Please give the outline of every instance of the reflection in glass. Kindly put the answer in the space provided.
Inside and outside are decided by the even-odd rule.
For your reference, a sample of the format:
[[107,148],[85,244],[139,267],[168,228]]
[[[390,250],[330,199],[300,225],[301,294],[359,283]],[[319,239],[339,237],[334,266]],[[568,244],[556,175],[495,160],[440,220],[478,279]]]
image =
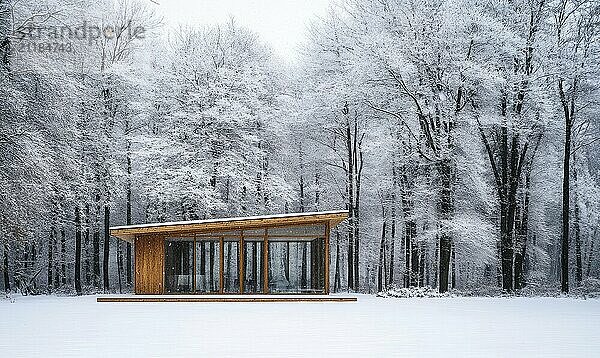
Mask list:
[[244,293],[258,293],[263,292],[263,271],[264,273],[263,264],[263,241],[244,241]]
[[192,292],[193,258],[193,240],[177,239],[167,239],[165,242],[165,289],[167,293],[188,292]]
[[326,224],[316,224],[314,225],[296,226],[276,227],[268,229],[268,236],[271,237],[283,238],[300,237],[325,237]]
[[324,247],[324,238],[307,241],[299,241],[291,242],[277,241],[269,242],[268,259],[269,281],[269,292],[276,293],[320,293],[324,291],[324,268],[325,258],[323,253]]
[[215,293],[220,291],[220,242],[217,240],[203,240],[196,240],[196,292],[203,293]]
[[226,293],[239,293],[239,242],[235,241],[224,241],[224,249],[223,253],[224,257],[224,284],[223,291]]

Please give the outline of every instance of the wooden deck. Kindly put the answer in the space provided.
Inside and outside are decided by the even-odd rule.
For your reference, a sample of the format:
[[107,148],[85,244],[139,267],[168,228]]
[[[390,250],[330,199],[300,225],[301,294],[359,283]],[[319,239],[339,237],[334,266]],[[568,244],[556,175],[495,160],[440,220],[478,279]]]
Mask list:
[[197,295],[183,296],[178,296],[162,295],[160,296],[124,296],[98,297],[96,302],[209,302],[207,303],[216,302],[357,302],[357,297],[339,296],[288,296],[290,295],[282,296],[275,295],[265,296],[201,296]]

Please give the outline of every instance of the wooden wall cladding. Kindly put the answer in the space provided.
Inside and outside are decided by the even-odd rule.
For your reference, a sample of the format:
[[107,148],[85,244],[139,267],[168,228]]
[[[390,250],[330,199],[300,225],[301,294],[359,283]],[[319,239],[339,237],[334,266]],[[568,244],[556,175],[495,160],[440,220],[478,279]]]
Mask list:
[[164,291],[163,283],[164,261],[164,238],[135,238],[135,294],[162,294]]

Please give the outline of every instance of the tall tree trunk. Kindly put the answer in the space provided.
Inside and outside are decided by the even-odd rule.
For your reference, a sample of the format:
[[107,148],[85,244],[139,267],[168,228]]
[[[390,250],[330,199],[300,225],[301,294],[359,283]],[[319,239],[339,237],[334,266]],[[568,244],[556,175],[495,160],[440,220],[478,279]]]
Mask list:
[[116,246],[116,255],[117,267],[118,281],[119,293],[122,293],[122,286],[123,266],[123,262],[122,243],[117,241]]
[[4,286],[5,290],[7,293],[11,291],[10,279],[9,270],[9,245],[6,241],[6,243],[4,243],[3,258],[3,270]]
[[77,295],[82,295],[81,278],[81,235],[82,237],[81,228],[81,219],[80,210],[79,206],[76,206],[75,211],[75,264],[74,270],[75,270],[75,288]]
[[559,79],[559,92],[563,106],[563,110],[565,119],[565,127],[563,165],[562,198],[562,229],[561,252],[561,291],[566,293],[569,292],[569,235],[570,195],[570,174],[571,140],[572,125],[571,114],[563,87],[563,81]]
[[48,268],[47,269],[47,289],[50,293],[53,287],[53,249],[55,237],[54,236],[55,231],[54,228],[51,228],[48,242],[47,253]]
[[360,262],[359,258],[360,254],[360,202],[361,180],[363,164],[362,140],[359,140],[358,123],[356,117],[354,121],[353,151],[354,165],[353,164],[354,172],[353,178],[354,177],[356,182],[354,200],[354,241],[355,245],[354,252],[354,281],[355,279],[354,287],[356,291],[359,291],[360,285]]
[[434,257],[434,264],[436,265],[434,281],[434,287],[439,287],[439,240],[436,240],[435,254]]
[[394,253],[395,249],[396,229],[396,207],[395,203],[396,197],[393,192],[391,203],[391,222],[390,243],[390,247],[389,252],[390,250],[389,274],[388,279],[390,284],[394,286],[394,270],[395,260]]
[[425,278],[425,246],[426,245],[422,244],[418,246],[420,246],[419,253],[419,287],[423,287],[424,286]]
[[304,175],[304,171],[303,154],[302,147],[300,144],[299,153],[299,163],[300,167],[299,172],[300,170],[299,177],[299,196],[300,203],[299,201],[300,212],[304,212],[305,210],[305,190]]
[[347,196],[347,203],[346,205],[349,212],[348,217],[348,246],[347,269],[348,273],[347,278],[348,290],[355,290],[354,267],[354,250],[355,246],[354,239],[355,228],[354,215],[354,150],[352,138],[351,125],[349,117],[349,108],[348,103],[345,103],[342,113],[345,117],[345,127],[346,135],[345,139],[346,143],[347,157],[348,166],[346,174]]
[[60,264],[60,244],[59,235],[58,231],[55,231],[55,240],[54,245],[55,243],[54,250],[55,254],[54,273],[54,287],[56,288],[60,288],[60,275],[61,271]]
[[596,233],[597,227],[594,231],[594,235],[590,238],[591,242],[587,261],[586,276],[587,277],[589,278],[591,274],[592,265],[594,257],[594,241],[596,237]]
[[578,189],[579,189],[577,172],[577,164],[574,152],[573,154],[573,160],[574,168],[573,172],[574,202],[574,223],[573,221],[575,240],[576,275],[576,282],[577,286],[580,286],[582,281],[583,271],[582,254],[580,228],[580,214],[578,202],[579,198]]
[[100,280],[101,276],[100,267],[100,233],[99,229],[100,203],[100,195],[96,194],[96,206],[93,233],[93,280],[95,288],[100,288]]
[[257,248],[258,242],[251,242],[252,247],[252,251],[251,256],[252,257],[251,268],[252,273],[251,277],[253,285],[253,292],[259,292],[258,289],[258,252]]
[[[447,222],[452,219],[454,214],[453,191],[453,181],[452,162],[450,158],[443,158],[437,165],[438,172],[442,183],[440,196],[439,209],[442,222]],[[452,244],[452,239],[446,227],[447,223],[442,225],[439,235],[440,249],[439,266],[440,276],[439,292],[442,293],[448,291],[448,278],[450,266],[450,252]]]
[[384,217],[382,225],[381,237],[380,241],[379,256],[378,272],[377,291],[382,292],[386,285],[385,274],[386,269],[385,268],[385,245],[386,227],[387,223]]
[[210,291],[213,292],[215,291],[214,279],[215,279],[214,273],[215,253],[215,243],[214,241],[210,241],[209,246],[209,251],[210,249],[209,256],[209,276],[210,278],[209,283]]
[[410,287],[412,282],[411,261],[411,248],[413,244],[411,236],[410,236],[412,231],[410,228],[410,222],[405,222],[405,229],[403,238],[404,244],[405,268],[404,287]]
[[[132,189],[131,184],[132,176],[131,153],[131,144],[129,140],[127,140],[127,177],[126,200],[126,224],[131,226],[132,222]],[[126,283],[131,286],[132,280],[132,244],[128,242],[126,244]],[[127,121],[127,127],[129,127],[129,121]]]
[[62,285],[66,285],[67,283],[66,262],[66,236],[64,227],[62,227],[60,233],[61,231],[61,240],[60,244],[61,250],[61,259],[60,257],[61,265],[61,281]]
[[90,251],[90,208],[89,204],[86,204],[85,214],[86,220],[86,226],[85,230],[83,248],[84,263],[85,281],[88,286],[91,282],[91,274]]
[[[530,161],[525,176],[525,190],[523,203],[520,215],[516,215],[519,217],[517,228],[516,242],[514,264],[514,282],[515,289],[522,289],[525,285],[525,259],[527,251],[528,227],[530,195],[531,175],[531,163]],[[537,146],[533,153],[537,151]],[[534,160],[532,156],[531,161]]]
[[340,262],[340,234],[339,230],[336,229],[336,257],[335,261],[334,278],[334,292],[338,292],[341,288]]
[[110,208],[108,204],[105,204],[104,209],[104,230],[103,253],[103,287],[105,292],[109,292],[109,267],[110,239]]
[[315,170],[315,179],[314,183],[315,187],[315,211],[319,211],[320,209],[320,186],[319,188],[320,182],[320,175],[319,170],[317,167]]
[[454,289],[456,288],[456,253],[455,246],[453,243],[451,246],[451,258],[452,262],[451,264],[452,268],[451,277],[451,288]]
[[284,274],[286,281],[290,282],[290,242],[286,242],[285,250],[284,257],[285,255],[284,266]]
[[308,271],[307,262],[307,249],[308,243],[304,242],[301,243],[302,247],[301,268],[301,278],[300,287],[304,289],[308,287],[307,282],[307,275]]
[[413,235],[411,234],[412,238],[411,243],[411,248],[410,252],[411,260],[411,286],[418,287],[420,279],[419,276],[419,249],[420,243],[415,240]]

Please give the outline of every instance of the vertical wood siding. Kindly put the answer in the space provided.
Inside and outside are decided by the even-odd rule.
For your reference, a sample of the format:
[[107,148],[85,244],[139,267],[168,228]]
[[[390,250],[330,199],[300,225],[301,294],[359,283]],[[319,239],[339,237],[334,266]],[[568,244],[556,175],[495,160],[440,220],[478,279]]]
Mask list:
[[135,294],[163,294],[164,258],[164,240],[161,236],[160,238],[136,238],[135,243]]

